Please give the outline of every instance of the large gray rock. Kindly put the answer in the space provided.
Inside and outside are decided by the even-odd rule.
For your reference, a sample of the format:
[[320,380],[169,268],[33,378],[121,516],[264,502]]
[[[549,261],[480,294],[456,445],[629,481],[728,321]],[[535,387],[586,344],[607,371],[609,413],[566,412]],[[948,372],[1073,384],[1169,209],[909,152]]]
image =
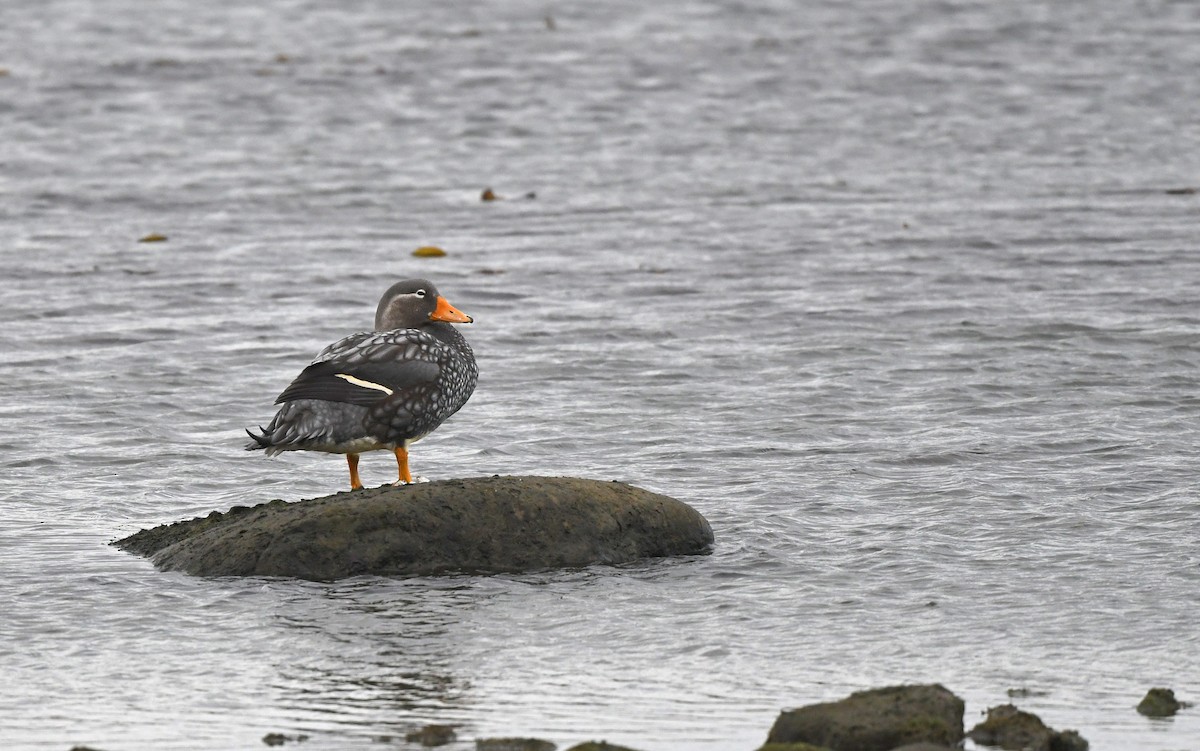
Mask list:
[[926,742],[947,746],[956,745],[963,737],[964,702],[939,684],[897,686],[857,692],[840,701],[810,705],[782,712],[769,733],[767,744],[805,743],[838,751],[888,751],[909,743]]
[[621,563],[647,557],[706,553],[714,540],[710,525],[697,511],[677,500],[621,483],[569,478],[494,476],[353,491],[291,503],[278,500],[251,508],[244,507],[142,531],[114,543],[119,548],[150,557],[159,568],[204,576],[280,576],[329,581],[358,574],[419,575],[446,572],[500,572]]

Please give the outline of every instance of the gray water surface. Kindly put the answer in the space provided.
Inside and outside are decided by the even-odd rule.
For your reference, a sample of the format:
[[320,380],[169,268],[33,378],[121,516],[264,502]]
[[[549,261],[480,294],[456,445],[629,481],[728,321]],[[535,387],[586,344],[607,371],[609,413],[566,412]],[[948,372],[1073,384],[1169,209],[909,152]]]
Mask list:
[[[779,710],[892,683],[939,681],[967,700],[967,726],[1009,697],[1056,728],[1076,728],[1098,749],[1200,749],[1200,710],[1153,722],[1132,709],[1151,685],[1200,700],[1200,500],[1196,494],[1200,289],[1197,229],[1200,177],[1200,6],[1190,2],[996,3],[982,1],[393,3],[5,0],[0,14],[0,466],[0,738],[5,748],[64,750],[79,742],[111,751],[259,748],[265,733],[308,734],[307,749],[384,749],[423,723],[457,724],[463,750],[477,737],[523,734],[566,744],[596,738],[651,751],[756,749]],[[709,557],[513,576],[341,581],[203,580],[162,572],[106,544],[140,528],[242,504],[325,495],[347,485],[339,457],[299,453],[272,460],[242,451],[243,428],[269,420],[274,397],[323,345],[369,325],[381,291],[405,276],[427,276],[477,323],[463,328],[479,357],[480,387],[463,411],[413,450],[413,471],[430,478],[531,473],[619,479],[689,501],[711,521],[718,543]],[[366,455],[361,469],[368,485],[395,478],[388,455]],[[447,258],[415,259],[413,247],[441,245]],[[482,204],[485,186],[507,198]]]

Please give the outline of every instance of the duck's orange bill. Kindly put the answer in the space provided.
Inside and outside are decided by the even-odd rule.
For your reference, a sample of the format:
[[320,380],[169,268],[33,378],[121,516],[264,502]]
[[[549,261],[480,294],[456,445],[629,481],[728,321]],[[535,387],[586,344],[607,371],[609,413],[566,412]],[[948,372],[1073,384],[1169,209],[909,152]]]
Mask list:
[[431,320],[458,323],[472,323],[473,319],[456,308],[444,297],[439,295],[437,299],[437,306],[434,312],[430,315]]

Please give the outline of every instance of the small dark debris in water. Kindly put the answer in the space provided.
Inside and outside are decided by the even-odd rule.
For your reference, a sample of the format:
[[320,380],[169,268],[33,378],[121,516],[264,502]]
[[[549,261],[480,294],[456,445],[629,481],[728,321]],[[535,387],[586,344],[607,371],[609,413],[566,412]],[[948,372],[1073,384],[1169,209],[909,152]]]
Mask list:
[[938,602],[935,600],[929,600],[925,605],[925,606],[930,608],[934,608],[938,607]]
[[122,268],[121,270],[125,275],[142,276],[154,275],[155,271],[147,269],[140,269]]
[[551,742],[532,738],[489,738],[476,740],[476,751],[556,751],[557,745]]
[[557,29],[556,23],[552,15],[546,15],[544,19],[545,26],[547,30],[553,31]]
[[9,69],[5,68],[0,68],[0,77],[6,77],[10,75],[11,74]]
[[1048,691],[1035,690],[1024,687],[1008,688],[1006,692],[1008,697],[1013,698],[1045,697],[1049,695]]
[[275,55],[274,60],[275,63],[284,64],[291,62],[291,57],[285,53],[279,53]]
[[75,746],[70,749],[70,751],[99,751],[101,750],[86,746]]
[[1171,717],[1180,709],[1190,705],[1177,700],[1172,689],[1155,687],[1149,690],[1146,695],[1137,706],[1137,712],[1148,717]]
[[504,269],[486,268],[480,268],[477,273],[485,275],[500,275],[506,273]]
[[457,736],[452,726],[446,725],[431,724],[406,734],[405,740],[410,743],[417,743],[426,747],[434,747],[448,744],[456,740]]
[[1197,189],[1193,187],[1184,187],[1182,188],[1174,188],[1165,190],[1165,194],[1170,195],[1193,195],[1197,193]]
[[168,237],[159,233],[151,233],[140,238],[137,242],[146,243],[167,241]]
[[308,736],[304,734],[299,734],[291,736],[280,733],[269,733],[263,737],[262,742],[268,746],[280,746],[290,742],[303,742],[308,740]]
[[[481,201],[486,202],[501,200],[504,200],[504,197],[496,193],[490,188],[486,188],[481,194]],[[533,200],[537,198],[537,193],[534,191],[530,191],[523,194],[522,198],[526,200]]]

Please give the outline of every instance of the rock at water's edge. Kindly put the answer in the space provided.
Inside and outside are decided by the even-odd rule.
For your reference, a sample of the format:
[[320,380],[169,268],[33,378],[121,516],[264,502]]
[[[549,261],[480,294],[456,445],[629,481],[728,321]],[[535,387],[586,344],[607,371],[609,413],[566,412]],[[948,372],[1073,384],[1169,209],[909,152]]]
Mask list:
[[406,734],[405,739],[407,743],[417,743],[425,747],[435,747],[445,745],[453,742],[458,738],[453,726],[437,724],[429,724]]
[[277,576],[330,581],[359,574],[420,575],[457,571],[488,573],[622,563],[648,557],[707,553],[714,539],[710,525],[698,512],[680,501],[622,483],[571,478],[495,477],[450,480],[348,492],[292,503],[276,501],[250,508],[244,507],[142,531],[114,543],[119,548],[150,557],[159,568],[204,576]]
[[1074,730],[1056,731],[1046,726],[1040,718],[1031,713],[1023,711],[1010,704],[988,708],[986,719],[974,727],[967,735],[978,744],[1022,751],[1087,751],[1089,743]]
[[949,746],[957,744],[963,737],[964,702],[940,684],[890,687],[859,692],[839,701],[812,705],[782,712],[769,733],[767,744],[805,743],[832,749],[852,748],[861,751],[888,751],[904,744],[924,741]]
[[1148,717],[1166,717],[1173,716],[1184,705],[1176,699],[1172,689],[1155,687],[1150,689],[1135,709],[1141,714]]

